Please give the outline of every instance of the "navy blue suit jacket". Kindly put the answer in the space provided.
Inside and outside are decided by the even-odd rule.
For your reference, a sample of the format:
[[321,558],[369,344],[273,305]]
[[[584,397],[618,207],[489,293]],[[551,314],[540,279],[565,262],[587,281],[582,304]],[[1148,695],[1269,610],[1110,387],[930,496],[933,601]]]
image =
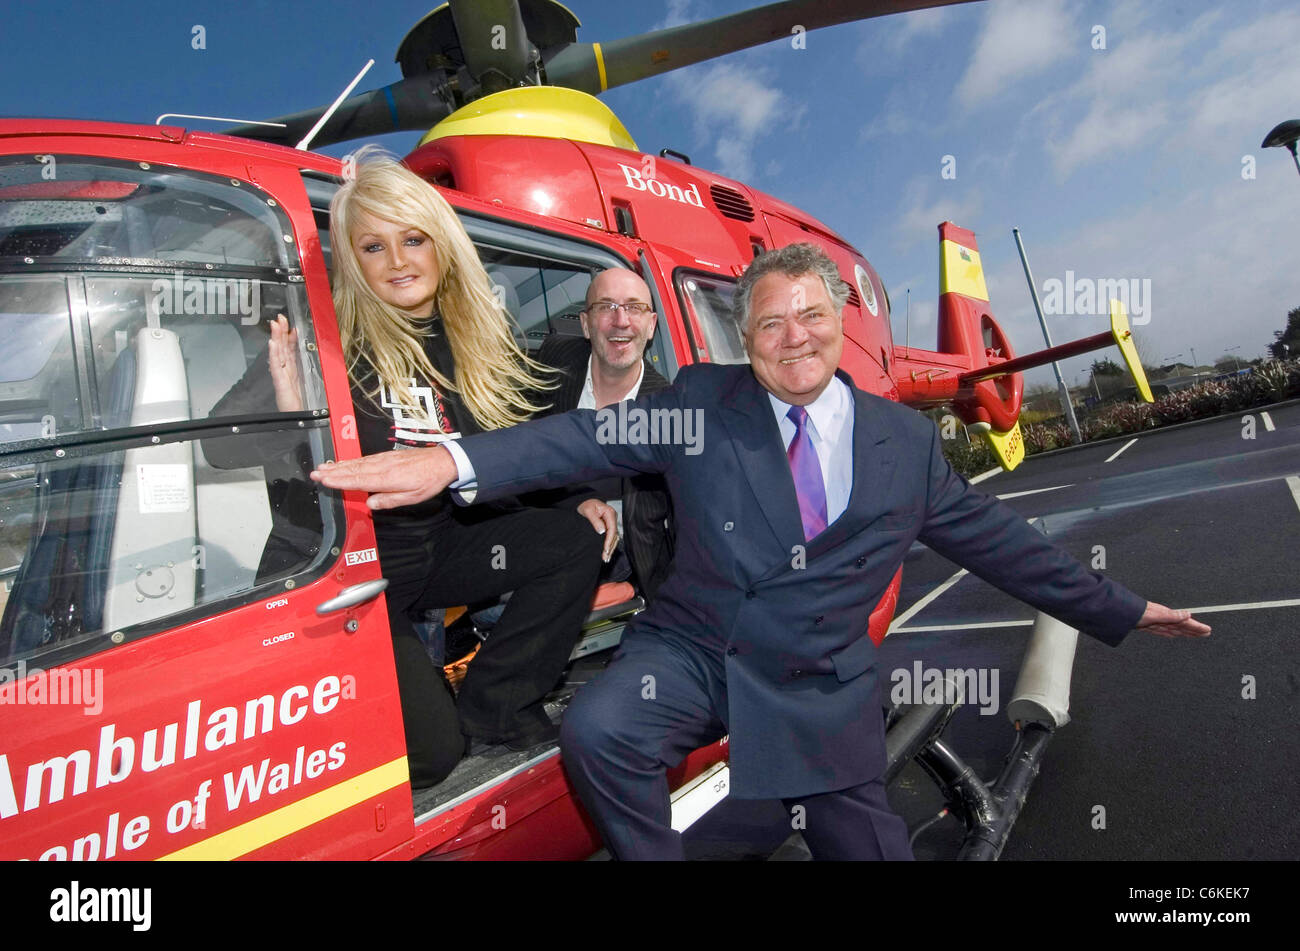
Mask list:
[[613,427],[609,410],[572,412],[461,440],[477,474],[479,501],[616,473],[661,472],[668,484],[677,518],[678,542],[674,566],[652,606],[629,625],[624,642],[668,641],[683,649],[710,651],[725,666],[727,707],[717,712],[729,731],[733,794],[741,798],[783,798],[842,789],[877,778],[886,764],[876,647],[867,635],[869,616],[915,539],[1014,596],[1107,643],[1116,645],[1141,617],[1146,601],[1084,566],[1027,524],[1015,510],[971,488],[944,460],[934,423],[911,409],[857,390],[846,375],[854,401],[853,485],[846,512],[805,546],[791,472],[768,396],[747,365],[696,365],[683,369],[672,387],[621,406],[630,425],[643,410],[649,422],[683,422],[687,412],[699,426],[698,446],[656,443],[651,432]]

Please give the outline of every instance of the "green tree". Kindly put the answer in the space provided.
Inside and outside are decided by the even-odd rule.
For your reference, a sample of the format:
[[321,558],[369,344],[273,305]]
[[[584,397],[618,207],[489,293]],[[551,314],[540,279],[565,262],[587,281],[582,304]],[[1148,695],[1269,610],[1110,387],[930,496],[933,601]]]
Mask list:
[[1275,342],[1268,344],[1267,349],[1275,359],[1285,359],[1300,355],[1300,306],[1288,311],[1285,329],[1274,332]]

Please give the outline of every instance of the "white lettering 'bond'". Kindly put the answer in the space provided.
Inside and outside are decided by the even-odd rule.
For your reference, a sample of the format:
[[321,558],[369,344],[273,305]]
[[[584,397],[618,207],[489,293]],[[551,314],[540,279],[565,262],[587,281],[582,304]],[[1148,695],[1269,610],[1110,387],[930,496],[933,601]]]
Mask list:
[[696,184],[692,184],[684,189],[674,184],[662,182],[652,177],[643,177],[639,169],[619,163],[619,168],[623,170],[627,186],[638,191],[645,191],[654,196],[703,208],[703,203]]

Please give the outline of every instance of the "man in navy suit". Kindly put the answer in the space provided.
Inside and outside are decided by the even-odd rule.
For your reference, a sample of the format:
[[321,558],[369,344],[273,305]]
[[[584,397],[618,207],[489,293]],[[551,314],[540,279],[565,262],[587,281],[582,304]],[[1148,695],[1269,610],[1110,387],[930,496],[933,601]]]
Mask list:
[[666,770],[691,750],[729,733],[732,796],[779,799],[804,808],[804,837],[815,858],[911,858],[905,826],[889,809],[880,777],[886,764],[882,707],[868,618],[915,539],[1005,591],[1113,646],[1134,626],[1165,636],[1205,636],[1211,630],[1184,612],[1151,603],[1085,567],[1030,527],[1013,509],[971,488],[943,459],[936,427],[907,407],[858,391],[837,368],[843,344],[841,313],[848,292],[833,262],[812,245],[794,245],[756,257],[736,287],[735,307],[750,365],[684,367],[672,387],[613,410],[579,411],[464,440],[457,449],[398,453],[334,464],[312,474],[330,488],[371,490],[372,509],[411,504],[452,484],[475,491],[477,500],[614,473],[663,472],[672,496],[679,534],[674,567],[652,607],[631,623],[607,671],[577,694],[561,725],[561,744],[567,771],[614,857],[681,858],[681,837],[671,830]]

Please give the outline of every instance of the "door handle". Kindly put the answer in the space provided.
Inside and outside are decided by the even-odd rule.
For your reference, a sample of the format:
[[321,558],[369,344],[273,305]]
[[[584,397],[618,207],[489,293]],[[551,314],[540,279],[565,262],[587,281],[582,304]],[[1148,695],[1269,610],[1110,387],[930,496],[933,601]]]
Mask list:
[[374,599],[388,587],[388,579],[380,578],[351,586],[339,592],[336,596],[323,602],[316,606],[315,612],[318,616],[322,616],[345,609],[354,607]]

